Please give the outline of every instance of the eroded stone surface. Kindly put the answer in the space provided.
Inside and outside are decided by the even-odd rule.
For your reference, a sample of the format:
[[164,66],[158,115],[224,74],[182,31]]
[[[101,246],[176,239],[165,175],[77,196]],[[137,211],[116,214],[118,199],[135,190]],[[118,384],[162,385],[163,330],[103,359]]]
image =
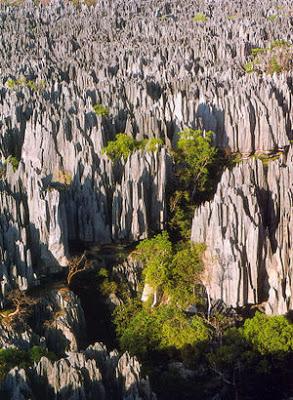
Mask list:
[[292,308],[292,296],[293,292],[292,277],[292,254],[290,234],[292,230],[292,163],[293,159],[292,146],[286,158],[285,154],[278,160],[270,161],[266,168],[261,161],[252,160],[241,163],[230,171],[226,170],[220,182],[214,199],[210,202],[203,205],[195,211],[192,228],[192,240],[196,242],[206,242],[207,250],[205,254],[205,271],[203,279],[210,295],[214,299],[221,299],[227,304],[234,307],[243,305],[264,303],[267,312],[283,314]]

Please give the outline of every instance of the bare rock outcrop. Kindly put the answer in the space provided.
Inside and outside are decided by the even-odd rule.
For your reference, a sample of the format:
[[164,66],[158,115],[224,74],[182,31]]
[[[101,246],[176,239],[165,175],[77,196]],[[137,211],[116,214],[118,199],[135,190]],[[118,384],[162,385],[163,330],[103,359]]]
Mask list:
[[155,400],[155,396],[151,391],[148,379],[142,377],[139,363],[135,358],[126,353],[119,357],[116,351],[109,353],[103,344],[96,343],[83,352],[77,353],[70,353],[67,358],[61,359],[55,362],[50,361],[44,357],[26,372],[24,370],[17,367],[9,372],[2,386],[2,388],[11,399],[18,400],[41,398],[45,400],[52,400],[57,399],[66,400],[70,399],[81,400],[94,400],[98,399],[105,400],[120,400]]
[[292,146],[287,155],[281,156],[278,160],[270,161],[265,166],[260,160],[250,160],[242,162],[231,170],[225,171],[219,184],[214,199],[195,210],[192,228],[192,240],[196,242],[204,242],[208,245],[205,254],[205,270],[203,276],[203,281],[211,298],[223,300],[226,304],[235,307],[250,304],[258,304],[263,303],[267,312],[281,314],[285,313],[292,308],[293,283],[292,278],[292,253],[290,235],[292,227],[291,209],[292,205]]
[[[0,207],[0,304],[9,288],[16,287],[25,290],[37,283],[39,275],[54,272],[67,265],[71,243],[130,241],[145,238],[149,233],[162,229],[166,222],[166,189],[170,160],[166,150],[176,143],[178,131],[186,127],[214,130],[216,144],[227,152],[253,153],[287,148],[292,138],[292,66],[279,73],[246,73],[244,66],[250,56],[252,48],[268,48],[276,40],[292,43],[292,11],[289,0],[282,0],[279,7],[262,0],[195,2],[142,2],[138,0],[127,2],[98,0],[95,7],[78,7],[58,1],[46,6],[35,7],[32,3],[25,3],[20,8],[1,5],[0,84],[0,154],[1,158]],[[159,152],[137,151],[116,166],[102,152],[102,148],[120,132],[124,132],[138,140],[155,137],[164,139],[165,145]],[[95,111],[94,105],[102,105],[104,112]],[[197,19],[198,12],[204,14],[203,20]]]

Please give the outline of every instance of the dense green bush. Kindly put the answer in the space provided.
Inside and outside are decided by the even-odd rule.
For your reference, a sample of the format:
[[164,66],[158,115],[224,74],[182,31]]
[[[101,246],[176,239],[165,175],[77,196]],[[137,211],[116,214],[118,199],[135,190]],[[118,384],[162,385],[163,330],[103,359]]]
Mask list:
[[186,188],[193,187],[195,191],[206,191],[208,187],[209,183],[210,167],[216,162],[218,150],[213,144],[213,131],[208,131],[204,132],[200,130],[195,130],[188,128],[179,133],[179,139],[177,145],[178,150],[177,161],[180,164],[179,173],[180,180],[184,183]]
[[172,249],[172,244],[166,231],[162,233],[157,235],[151,239],[146,239],[139,243],[135,251],[135,255],[139,260],[143,262],[144,266],[144,274],[146,282],[155,288],[162,286],[168,286],[169,280],[170,280],[172,257],[173,254]]
[[108,142],[107,146],[104,147],[102,151],[105,154],[114,161],[122,159],[126,159],[136,150],[140,149],[149,152],[154,152],[160,149],[163,144],[163,140],[156,138],[144,139],[140,141],[135,140],[133,137],[123,133],[116,134],[115,140]]
[[163,140],[158,138],[151,138],[149,139],[145,139],[140,142],[139,146],[144,150],[148,152],[154,152],[160,149],[163,144]]
[[187,242],[188,243],[183,243],[175,253],[172,262],[172,281],[171,300],[176,304],[182,307],[186,307],[199,301],[198,295],[196,289],[197,286],[200,282],[200,276],[203,270],[202,255],[206,245]]
[[107,146],[103,148],[103,154],[106,154],[112,161],[116,161],[122,159],[127,159],[130,155],[136,148],[137,146],[136,141],[132,137],[122,133],[118,133],[120,134],[117,134],[115,140],[108,142]]
[[8,79],[6,83],[7,88],[11,90],[17,90],[23,87],[28,87],[31,91],[35,92],[44,90],[46,85],[44,80],[40,80],[36,81],[34,80],[30,80],[23,76],[22,77],[15,79],[11,79],[13,78]]
[[208,17],[203,13],[201,12],[199,12],[193,16],[193,21],[197,23],[204,23],[208,21]]
[[105,268],[100,268],[97,272],[97,284],[99,288],[100,293],[104,296],[108,297],[111,293],[116,293],[118,287],[117,283],[113,280],[111,279],[109,270]]
[[96,115],[98,116],[105,117],[109,115],[109,109],[105,106],[101,104],[95,104],[93,107],[93,109]]
[[244,324],[243,333],[244,337],[253,347],[257,351],[261,354],[268,354],[282,352],[288,352],[293,351],[293,324],[288,322],[288,320],[283,316],[270,316],[257,312],[255,316],[251,319],[247,319]]
[[9,156],[5,159],[4,164],[9,164],[7,163],[11,164],[14,172],[18,169],[19,164],[19,160],[14,156],[11,155]]
[[[198,343],[209,339],[211,333],[204,320],[197,316],[190,318],[181,310],[176,307],[169,305],[162,305],[154,309],[148,308],[143,308],[138,311],[134,308],[135,313],[133,317],[129,318],[129,311],[132,311],[133,303],[130,309],[122,306],[118,307],[119,311],[116,311],[115,322],[122,349],[127,350],[132,354],[138,355],[143,358],[148,357],[149,353],[171,349],[182,350],[187,346],[194,346]],[[127,317],[121,317],[125,313]]]
[[143,274],[146,282],[155,289],[160,288],[163,292],[167,294],[171,301],[175,304],[185,307],[196,302],[196,286],[200,281],[200,275],[203,269],[202,256],[204,249],[204,245],[200,244],[193,244],[189,242],[182,242],[177,248],[173,248],[167,232],[163,232],[150,239],[147,239],[139,243],[134,254],[136,258],[143,262],[144,266]]
[[255,72],[260,74],[265,73],[269,74],[280,73],[284,71],[290,70],[292,68],[291,64],[293,53],[293,49],[292,44],[284,40],[277,39],[272,41],[268,47],[262,48],[256,47],[251,49],[251,57],[243,66],[246,73],[250,73]]

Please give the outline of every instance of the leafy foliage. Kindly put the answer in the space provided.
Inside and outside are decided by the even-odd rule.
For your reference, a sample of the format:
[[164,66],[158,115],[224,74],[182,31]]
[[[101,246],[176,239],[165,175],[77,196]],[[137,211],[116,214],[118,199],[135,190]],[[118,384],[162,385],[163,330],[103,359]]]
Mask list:
[[279,73],[290,70],[292,66],[293,48],[291,44],[285,40],[279,39],[271,41],[270,45],[264,48],[260,48],[258,47],[252,48],[250,60],[246,62],[243,66],[246,73],[250,73],[255,72],[260,74],[265,73],[270,74]]
[[105,154],[114,161],[122,159],[126,159],[136,150],[141,149],[148,152],[154,152],[160,149],[164,142],[161,139],[155,138],[144,139],[140,141],[136,141],[133,137],[123,133],[116,134],[115,140],[108,142],[107,146],[103,148],[103,154]]
[[194,15],[193,20],[194,22],[199,23],[204,23],[208,21],[208,17],[203,13],[202,12],[198,12],[198,13]]
[[108,142],[107,146],[103,148],[103,153],[105,154],[114,161],[121,159],[127,159],[130,155],[136,148],[136,141],[132,137],[122,133],[118,133],[120,134],[117,134],[115,140],[113,141]]
[[14,172],[18,169],[19,163],[19,159],[18,161],[17,157],[11,155],[9,156],[5,159],[4,164],[6,164],[7,166],[8,163],[11,164]]
[[217,154],[217,150],[215,146],[213,146],[213,132],[211,131],[204,132],[200,130],[195,130],[188,128],[179,133],[179,139],[177,144],[178,150],[178,161],[181,167],[181,171],[180,178],[182,182],[184,182],[187,188],[190,184],[194,185],[197,191],[206,191],[208,185],[210,168],[216,160]]
[[95,104],[93,107],[93,109],[96,115],[98,116],[105,117],[109,115],[109,109],[105,106],[101,104]]
[[[154,309],[141,308],[133,317],[129,319],[129,311],[132,308],[124,308],[121,306],[115,317],[115,323],[118,328],[117,331],[122,349],[127,350],[143,358],[154,352],[173,348],[177,350],[181,350],[187,346],[194,346],[199,342],[207,340],[210,336],[210,332],[208,328],[200,317],[194,317],[190,318],[181,310],[176,307],[168,305],[163,305]],[[126,317],[121,318],[125,313]]]
[[264,354],[293,351],[293,324],[290,324],[284,316],[270,316],[257,312],[254,318],[245,320],[243,332],[244,337],[248,342],[252,344],[253,348],[261,354]]
[[113,293],[116,293],[117,289],[117,283],[114,281],[110,279],[110,275],[109,271],[105,268],[100,268],[97,273],[97,278],[99,289],[102,295],[107,297],[108,296]]
[[173,302],[181,307],[185,307],[190,304],[195,303],[199,300],[197,295],[196,286],[200,281],[200,276],[203,269],[202,254],[205,249],[205,245],[201,244],[187,243],[183,243],[175,254],[172,261],[172,281],[173,283],[171,291],[171,297]]
[[20,78],[14,79],[11,78],[7,80],[6,85],[9,90],[17,90],[23,87],[28,87],[31,91],[35,92],[44,90],[46,85],[44,80],[38,80],[38,81],[27,79],[26,77],[22,76]]
[[160,148],[163,144],[163,140],[158,138],[148,138],[150,139],[143,140],[140,142],[138,142],[138,146],[142,148],[144,150],[148,152],[154,152],[160,149]]
[[165,231],[151,239],[147,239],[139,243],[136,249],[135,254],[138,259],[143,262],[145,266],[144,271],[145,281],[155,288],[168,285],[168,282],[170,278],[170,270],[172,259],[172,245],[169,239],[169,234]]
[[195,303],[198,299],[196,293],[196,285],[200,283],[200,275],[203,269],[202,258],[202,254],[205,248],[203,244],[195,244],[188,242],[182,242],[177,249],[174,249],[170,240],[167,232],[163,231],[162,233],[157,235],[153,238],[140,242],[135,251],[135,256],[144,263],[144,268],[143,272],[146,282],[155,289],[160,288],[169,298],[172,303],[182,307],[186,307],[191,304]]

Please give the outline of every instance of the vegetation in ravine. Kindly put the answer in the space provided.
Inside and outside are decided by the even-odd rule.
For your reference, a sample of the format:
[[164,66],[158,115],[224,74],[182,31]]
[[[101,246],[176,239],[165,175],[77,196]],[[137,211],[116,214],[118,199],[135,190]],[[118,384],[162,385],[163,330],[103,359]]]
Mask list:
[[190,238],[191,222],[195,206],[211,198],[215,191],[218,182],[224,168],[228,166],[229,160],[220,150],[216,148],[214,141],[214,133],[210,131],[194,130],[189,128],[178,133],[178,139],[177,146],[173,153],[175,169],[174,172],[174,182],[172,182],[172,191],[169,196],[169,210],[170,216],[168,226],[172,240],[185,240]]
[[[140,242],[132,254],[143,263],[143,281],[153,289],[153,295],[145,302],[140,302],[141,292],[136,297],[124,298],[124,302],[114,310],[113,319],[120,348],[138,356],[150,377],[153,388],[161,400],[170,399],[208,399],[220,392],[224,399],[242,398],[246,400],[257,400],[259,393],[263,393],[263,398],[271,400],[278,397],[278,379],[286,379],[288,367],[292,361],[292,324],[284,316],[272,317],[257,312],[254,317],[246,319],[235,313],[231,317],[215,313],[207,315],[202,281],[204,244],[193,244],[189,242],[191,221],[194,206],[210,196],[215,191],[215,184],[224,166],[234,165],[238,162],[237,157],[226,158],[213,146],[213,132],[206,133],[189,129],[179,133],[177,148],[173,154],[175,167],[175,179],[169,199],[170,220],[168,230]],[[177,367],[171,367],[176,363],[189,373],[198,375],[196,381],[182,375]],[[265,390],[270,382],[270,390]]]

